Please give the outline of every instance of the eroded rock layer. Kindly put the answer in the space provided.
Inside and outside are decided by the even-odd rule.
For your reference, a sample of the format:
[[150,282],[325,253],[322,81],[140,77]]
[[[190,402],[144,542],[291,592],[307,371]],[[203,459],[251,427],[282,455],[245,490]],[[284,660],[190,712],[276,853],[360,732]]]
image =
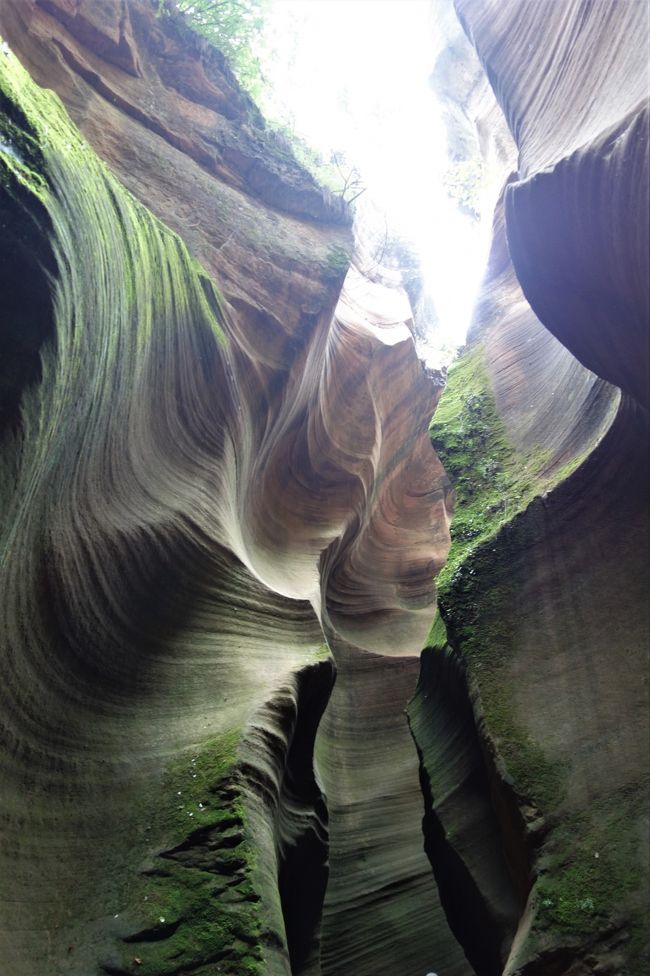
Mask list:
[[[1,6],[2,214],[10,233],[3,243],[3,284],[11,295],[3,324],[10,353],[2,372],[2,780],[3,814],[1,960],[15,976],[48,972],[280,974],[318,972],[331,824],[312,760],[315,729],[331,692],[333,664],[324,635],[353,634],[358,643],[397,657],[418,654],[432,615],[435,576],[449,547],[443,471],[431,450],[425,428],[438,396],[415,358],[405,295],[353,279],[333,316],[349,257],[351,236],[341,204],[319,190],[262,122],[217,55],[147,3],[10,3]],[[401,710],[390,721],[403,751],[411,747],[404,849],[419,863],[414,882],[436,896],[421,845],[416,757]],[[413,974],[430,966],[431,935],[412,928]],[[70,121],[58,98],[31,82],[16,53],[38,79],[58,91],[84,135]],[[383,835],[390,829],[390,807],[376,820]],[[389,858],[386,881],[400,869]]]
[[[643,4],[480,4],[458,0],[457,7],[469,37],[473,40],[519,147],[519,172],[510,177],[496,211],[492,252],[466,350],[455,365],[431,426],[432,441],[455,487],[456,504],[449,561],[438,578],[441,618],[431,630],[417,695],[408,709],[431,805],[425,820],[427,848],[437,879],[452,878],[477,906],[475,918],[484,933],[482,951],[452,897],[447,901],[450,923],[478,973],[642,973],[650,960],[644,912],[649,881],[648,828],[648,468],[647,355],[647,133],[640,102],[648,96],[644,54],[648,14]],[[507,872],[493,858],[501,851]]]
[[515,269],[529,303],[544,324],[589,368],[631,394],[647,407],[650,386],[648,321],[650,316],[648,269],[649,242],[648,220],[650,176],[648,168],[648,6],[643,3],[618,3],[607,0],[535,5],[457,0],[457,10],[474,43],[519,148],[519,179],[510,186],[506,199],[509,244]]
[[425,965],[429,970],[466,976],[473,972],[447,922],[421,841],[422,796],[419,783],[417,758],[403,712],[416,683],[419,664],[417,657],[394,659],[338,644],[336,648],[338,675],[334,692],[319,732],[317,757],[330,808],[330,879],[324,905],[321,954],[323,975],[351,971],[367,976],[379,972],[419,973]]
[[[11,975],[88,974],[328,976],[442,973],[635,976],[649,960],[642,924],[647,893],[647,482],[647,221],[647,123],[642,112],[644,5],[600,2],[545,5],[458,0],[457,8],[508,120],[521,160],[496,209],[492,252],[468,347],[453,369],[428,436],[426,428],[439,396],[415,358],[406,294],[348,269],[352,243],[346,210],[296,165],[288,146],[270,132],[217,53],[149,0],[4,0],[0,13],[0,184],[4,357],[0,366],[0,622],[2,633],[1,735],[0,962]],[[406,719],[433,610],[437,575],[440,607]],[[510,161],[510,150],[499,134],[496,158]]]

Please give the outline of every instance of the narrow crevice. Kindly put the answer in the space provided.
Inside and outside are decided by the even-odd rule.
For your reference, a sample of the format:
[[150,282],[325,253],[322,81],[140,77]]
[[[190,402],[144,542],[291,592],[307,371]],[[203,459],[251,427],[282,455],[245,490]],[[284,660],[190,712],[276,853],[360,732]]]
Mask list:
[[423,763],[422,752],[418,749],[420,779],[425,811],[422,823],[425,851],[430,861],[444,911],[451,930],[458,941],[477,976],[501,976],[502,966],[500,947],[501,939],[479,890],[466,866],[448,839],[444,829],[434,810],[430,780]]
[[307,973],[319,954],[321,916],[329,874],[328,813],[325,798],[315,778],[313,760],[315,739],[319,723],[333,687],[333,672],[329,662],[322,662],[324,666],[302,671],[298,676],[298,706],[295,724],[287,757],[282,792],[283,803],[291,810],[297,797],[312,808],[307,828],[300,833],[294,843],[282,845],[278,876],[278,882],[293,976]]
[[319,972],[320,934],[322,913],[329,872],[328,864],[329,846],[327,804],[314,770],[314,744],[320,720],[330,698],[335,676],[334,661],[330,657],[308,666],[295,674],[291,685],[278,689],[257,714],[246,737],[240,769],[248,799],[247,808],[256,822],[265,822],[271,831],[275,849],[277,881],[282,921],[292,976],[315,976]]
[[494,807],[494,784],[487,770],[463,666],[449,649],[430,648],[423,652],[420,677],[415,695],[407,710],[409,724],[419,758],[421,787],[424,805],[423,830],[425,851],[429,859],[449,926],[477,976],[501,976],[523,906],[507,865],[501,826]]
[[172,923],[163,924],[159,923],[154,926],[141,930],[136,933],[123,937],[123,942],[127,944],[145,942],[155,942],[170,938],[175,933],[179,926],[180,921],[176,921]]
[[[320,719],[330,697],[335,674],[333,660],[325,659],[304,667],[266,701],[249,726],[234,767],[208,789],[219,821],[196,827],[172,847],[161,851],[140,873],[152,885],[146,897],[174,906],[171,918],[166,910],[155,924],[148,921],[120,938],[122,943],[148,955],[159,954],[159,972],[170,976],[201,971],[212,962],[222,961],[233,976],[247,972],[248,960],[262,964],[264,953],[289,959],[293,976],[315,976],[318,971],[321,916],[328,876],[327,806],[315,774],[313,762],[315,738]],[[263,865],[251,859],[250,836],[267,833],[272,860]],[[123,964],[108,960],[103,971],[118,974],[132,971]],[[264,888],[270,869],[276,873],[277,888]]]

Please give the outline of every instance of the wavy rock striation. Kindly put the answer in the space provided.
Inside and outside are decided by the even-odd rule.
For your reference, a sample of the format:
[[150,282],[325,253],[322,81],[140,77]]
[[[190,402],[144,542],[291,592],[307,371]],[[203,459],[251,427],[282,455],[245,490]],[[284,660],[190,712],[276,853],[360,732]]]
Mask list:
[[[519,173],[510,176],[496,211],[492,252],[466,351],[454,367],[431,426],[432,441],[455,487],[456,504],[449,561],[438,578],[441,617],[431,631],[416,697],[409,707],[411,727],[420,751],[427,806],[424,826],[429,854],[451,925],[478,973],[640,973],[649,960],[643,907],[648,899],[648,561],[648,415],[646,409],[647,287],[647,180],[639,179],[649,151],[638,103],[645,96],[642,43],[648,29],[643,5],[591,4],[550,5],[482,4],[457,0],[459,15],[478,52],[520,150]],[[463,908],[473,900],[483,924],[482,946],[463,918]],[[466,894],[464,907],[445,897],[445,878]],[[571,352],[603,377],[584,369]]]
[[[636,974],[649,959],[642,928],[647,892],[647,471],[645,227],[642,38],[647,23],[641,4],[488,4],[457,0],[458,10],[508,122],[521,159],[496,209],[491,257],[469,342],[440,398],[415,357],[410,305],[403,291],[349,269],[352,237],[345,209],[296,165],[288,145],[268,130],[218,54],[147,0],[5,0],[0,13],[0,204],[4,229],[0,265],[4,302],[0,380],[0,627],[2,634],[1,736],[0,959],[11,976],[114,974],[272,976],[567,974]],[[482,86],[465,48],[466,94],[449,93],[452,121]],[[501,129],[493,147],[499,166],[511,157]],[[492,130],[492,107],[479,117],[479,145]],[[437,584],[440,611],[428,638]]]
[[423,847],[421,829],[422,797],[418,780],[418,763],[403,711],[416,683],[419,664],[417,657],[395,658],[360,652],[357,648],[336,645],[337,683],[318,736],[317,757],[330,808],[330,879],[324,904],[321,954],[323,975],[352,971],[369,976],[374,973],[397,971],[416,974],[424,969],[466,976],[473,973],[454,934],[450,930]]
[[[3,284],[11,295],[3,330],[10,353],[2,371],[2,760],[3,827],[0,959],[12,975],[35,974],[315,973],[332,953],[333,929],[320,930],[330,851],[332,876],[341,877],[345,855],[328,838],[345,828],[329,811],[313,763],[314,736],[334,678],[328,644],[380,651],[411,679],[399,686],[382,741],[398,743],[408,767],[397,791],[409,820],[384,869],[384,885],[402,887],[409,912],[416,902],[411,883],[436,905],[435,887],[422,851],[417,763],[403,714],[432,612],[435,576],[450,542],[442,468],[430,448],[426,427],[438,394],[415,359],[405,295],[351,276],[335,313],[352,243],[346,215],[294,162],[287,146],[269,132],[215,53],[147,3],[11,2],[2,5],[0,28],[9,45],[0,52],[2,131]],[[392,926],[395,959],[407,951],[414,974],[430,968],[434,942],[419,908],[409,926]],[[392,830],[393,805],[372,819],[379,840]],[[357,886],[369,918],[376,890],[361,873]],[[55,96],[31,82],[16,53],[35,77],[59,93],[82,135]],[[436,931],[461,955],[441,914]],[[339,957],[327,970],[343,973],[349,963]]]
[[456,7],[475,45],[519,149],[519,179],[510,186],[506,198],[509,243],[515,270],[526,296],[539,318],[586,366],[632,395],[647,407],[650,386],[648,328],[650,305],[647,268],[650,248],[646,215],[649,207],[647,38],[649,25],[645,3],[577,2],[553,6],[537,5],[534,11],[520,4],[480,4],[470,0],[459,0]]

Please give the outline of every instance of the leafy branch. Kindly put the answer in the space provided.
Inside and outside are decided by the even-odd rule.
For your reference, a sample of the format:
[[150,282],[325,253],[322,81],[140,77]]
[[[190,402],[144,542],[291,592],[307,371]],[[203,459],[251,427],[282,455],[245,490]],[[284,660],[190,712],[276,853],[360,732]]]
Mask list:
[[240,82],[254,95],[259,95],[262,84],[262,69],[258,52],[262,42],[265,16],[269,0],[168,0],[170,6],[185,16],[194,30],[205,37],[228,58]]

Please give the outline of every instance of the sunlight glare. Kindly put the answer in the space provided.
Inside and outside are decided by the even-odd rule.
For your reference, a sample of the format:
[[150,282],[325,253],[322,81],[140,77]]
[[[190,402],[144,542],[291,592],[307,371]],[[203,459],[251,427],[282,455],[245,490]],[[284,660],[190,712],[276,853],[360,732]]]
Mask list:
[[462,346],[486,257],[490,229],[462,213],[443,187],[443,175],[449,164],[445,133],[436,96],[428,82],[441,41],[436,35],[435,8],[428,0],[275,0],[271,8],[269,29],[275,51],[270,68],[272,88],[291,113],[296,131],[327,158],[332,150],[340,150],[359,168],[373,202],[384,212],[390,228],[408,238],[420,257],[425,288],[435,303],[438,320],[432,344]]

